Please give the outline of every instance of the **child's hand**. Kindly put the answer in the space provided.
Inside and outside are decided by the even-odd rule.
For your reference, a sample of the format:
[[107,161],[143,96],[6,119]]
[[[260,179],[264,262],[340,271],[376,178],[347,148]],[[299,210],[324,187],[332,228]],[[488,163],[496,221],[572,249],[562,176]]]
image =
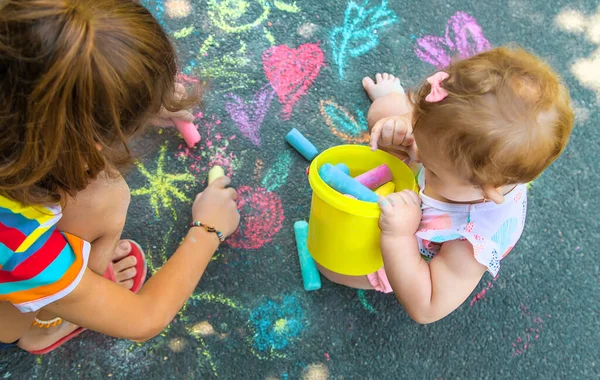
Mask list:
[[379,225],[382,235],[395,236],[411,236],[415,234],[420,224],[422,214],[421,209],[421,199],[414,191],[408,190],[403,190],[402,192],[390,194],[388,197],[380,197],[379,204],[382,212],[379,221]]
[[417,146],[413,134],[412,124],[409,118],[401,116],[392,116],[394,117],[385,118],[378,121],[371,130],[371,135],[370,144],[372,149],[375,150],[379,147],[397,149],[408,153],[412,161],[419,162],[417,151]]
[[[150,120],[150,124],[159,127],[175,127],[175,126],[172,120],[177,119],[183,120],[187,122],[193,122],[195,118],[190,110],[183,110],[176,112],[171,112],[167,110],[162,106],[159,114],[154,117]],[[182,84],[176,83],[175,86],[175,93],[179,98],[183,97],[186,93],[186,89]]]
[[235,189],[226,187],[232,181],[227,177],[220,177],[211,184],[201,193],[197,195],[192,210],[193,220],[201,222],[208,225],[213,226],[226,237],[230,235],[237,229],[240,219],[240,217],[235,200],[237,197],[237,193]]

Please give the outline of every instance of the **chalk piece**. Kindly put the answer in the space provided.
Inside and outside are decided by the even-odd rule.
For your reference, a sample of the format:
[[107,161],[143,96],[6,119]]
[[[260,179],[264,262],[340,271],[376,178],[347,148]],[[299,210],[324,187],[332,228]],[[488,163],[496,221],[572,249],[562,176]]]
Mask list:
[[377,195],[385,197],[386,196],[393,193],[395,190],[395,186],[393,182],[387,182],[387,183],[381,186],[374,191]]
[[347,165],[343,163],[340,163],[334,166],[343,172],[348,175],[350,175],[350,171]]
[[294,128],[285,136],[285,140],[301,154],[305,158],[309,161],[313,161],[311,160],[318,155],[318,150],[305,136],[300,133],[297,129]]
[[354,178],[362,184],[370,189],[374,189],[392,180],[392,175],[390,170],[388,166],[383,164]]
[[218,166],[214,166],[209,170],[208,177],[208,182],[209,186],[215,179],[225,176],[224,170],[222,167]]
[[294,229],[300,265],[304,288],[307,291],[317,290],[321,288],[321,281],[319,272],[314,261],[307,248],[308,228],[308,223],[305,221],[298,221],[294,223]]
[[201,139],[201,137],[196,126],[192,122],[188,122],[180,119],[172,119],[173,122],[178,130],[182,136],[188,147],[193,148]]
[[353,196],[359,200],[376,203],[379,197],[374,192],[357,181],[353,178],[338,169],[329,163],[325,163],[319,170],[319,174],[323,181],[337,191],[343,194],[348,194]]

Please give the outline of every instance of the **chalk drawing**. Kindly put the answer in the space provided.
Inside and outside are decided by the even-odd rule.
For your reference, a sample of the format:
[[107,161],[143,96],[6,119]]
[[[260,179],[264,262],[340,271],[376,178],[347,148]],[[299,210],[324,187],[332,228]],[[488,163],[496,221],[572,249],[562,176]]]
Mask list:
[[186,71],[196,73],[199,77],[217,87],[214,92],[216,93],[229,92],[238,89],[245,88],[254,84],[255,82],[247,73],[246,67],[251,61],[246,55],[246,44],[240,41],[240,48],[235,52],[229,52],[216,58],[206,59],[206,55],[208,55],[208,46],[215,47],[220,46],[213,40],[211,42],[210,37],[206,40],[211,44],[203,44],[197,58],[198,60],[197,67],[193,61],[186,69]]
[[449,65],[453,56],[460,58],[467,58],[479,53],[490,49],[490,44],[484,35],[483,30],[475,18],[462,11],[458,11],[447,22],[445,33],[443,37],[439,36],[427,35],[417,39],[416,45],[414,49],[415,54],[423,61],[432,65],[439,69],[443,68]]
[[284,212],[281,200],[277,194],[260,187],[253,188],[249,186],[241,186],[238,190],[238,209],[240,210],[241,218],[240,226],[236,232],[227,239],[227,244],[234,248],[240,248],[248,250],[253,249],[258,249],[272,241],[273,237],[281,230],[284,217]]
[[237,156],[234,152],[229,151],[230,142],[236,138],[236,135],[226,136],[218,130],[220,125],[222,124],[220,119],[215,118],[215,115],[206,118],[200,112],[197,117],[196,123],[204,137],[202,141],[195,148],[191,149],[182,144],[175,156],[187,164],[189,164],[189,170],[193,173],[202,174],[202,181],[206,180],[205,173],[212,167],[217,165],[223,167],[227,176],[232,177],[237,169],[242,165]]
[[597,97],[597,104],[600,105],[600,70],[598,69],[600,66],[600,6],[595,14],[591,14],[588,16],[581,12],[567,8],[562,10],[555,18],[555,24],[561,29],[568,32],[576,34],[584,34],[587,40],[592,44],[596,46],[596,49],[590,53],[588,57],[576,59],[570,69],[571,73],[575,76],[582,86],[586,87],[595,92]]
[[[530,350],[534,346],[535,342],[539,339],[543,331],[544,323],[541,317],[536,315],[533,315],[525,304],[520,304],[519,307],[521,311],[521,317],[526,318],[528,326],[523,331],[512,343],[513,351],[513,357],[524,355],[526,351]],[[547,313],[545,318],[551,318]]]
[[[157,20],[162,27],[167,31],[169,31],[165,23],[164,18],[165,8],[162,1],[145,0],[141,0],[141,4],[151,12]],[[152,3],[156,2],[156,4],[153,8]]]
[[347,6],[344,15],[344,20],[343,25],[332,29],[329,38],[332,49],[333,59],[338,67],[338,74],[340,79],[344,79],[345,71],[347,67],[349,58],[356,58],[368,52],[374,48],[379,44],[379,36],[382,29],[387,26],[398,22],[398,18],[395,12],[388,8],[388,0],[382,0],[380,6],[374,6],[369,8],[369,0],[366,0],[360,5],[351,0]]
[[171,210],[174,219],[177,220],[177,214],[174,207],[174,199],[183,202],[192,202],[181,190],[184,185],[192,186],[195,182],[195,178],[189,173],[173,174],[164,170],[167,145],[166,144],[161,147],[159,156],[156,162],[156,169],[154,173],[149,172],[143,164],[139,160],[136,164],[139,171],[146,179],[148,186],[130,191],[132,196],[150,195],[150,205],[154,210],[156,218],[160,218],[160,211],[162,207]]
[[275,163],[267,172],[262,180],[261,185],[268,191],[274,191],[285,183],[289,174],[291,170],[292,162],[292,154],[290,150],[286,150],[278,155]]
[[355,144],[368,143],[370,138],[368,132],[368,127],[367,120],[363,111],[359,110],[356,111],[356,116],[352,115],[347,109],[331,100],[320,100],[320,112],[326,124],[331,129],[332,133],[346,142]]
[[376,314],[377,312],[373,306],[369,303],[366,297],[366,291],[362,289],[358,289],[357,292],[357,296],[360,302],[364,309],[370,313]]
[[271,9],[268,3],[262,0],[209,0],[207,13],[209,18],[215,26],[228,33],[238,33],[246,31],[263,23],[268,17]]
[[260,129],[266,114],[270,106],[274,96],[274,92],[270,86],[266,85],[255,94],[253,100],[248,104],[240,97],[232,93],[226,95],[225,98],[232,100],[225,103],[225,107],[231,118],[239,128],[241,133],[251,141],[254,145],[259,146],[261,142],[260,135]]
[[272,300],[268,299],[264,301],[257,307],[251,311],[249,322],[254,328],[255,332],[253,339],[254,348],[261,356],[267,354],[275,354],[287,348],[303,332],[305,325],[305,320],[304,311],[299,302],[294,296],[288,295],[283,298],[281,304],[278,304]]
[[253,176],[255,180],[258,180],[260,178],[264,164],[263,160],[259,158],[256,159]]
[[274,0],[273,5],[278,9],[287,12],[293,13],[297,13],[301,11],[301,10],[297,5],[295,1],[290,4],[284,2],[279,0]]
[[274,46],[265,51],[262,56],[263,67],[265,74],[283,106],[282,109],[282,116],[287,121],[291,116],[294,104],[304,95],[305,95],[314,82],[324,64],[324,55],[318,43],[309,43],[301,45],[295,49],[284,45]]
[[183,18],[188,17],[192,10],[192,8],[189,0],[165,0],[164,5],[167,15],[171,18]]
[[189,36],[194,33],[195,29],[194,25],[193,26],[187,27],[180,29],[180,30],[173,33],[173,37],[177,39],[180,39],[185,38]]
[[486,285],[482,290],[475,294],[468,305],[472,306],[477,302],[483,299],[486,295],[489,290],[494,287],[493,283],[497,280],[498,276],[495,276],[492,281],[488,281]]
[[[208,17],[214,25],[223,31],[233,34],[238,34],[252,30],[257,28],[267,20],[270,14],[272,5],[266,0],[209,0],[208,5]],[[273,5],[278,10],[290,13],[296,13],[301,11],[295,2],[290,4],[278,0],[274,0]],[[262,31],[271,45],[275,45],[275,38],[265,26]]]

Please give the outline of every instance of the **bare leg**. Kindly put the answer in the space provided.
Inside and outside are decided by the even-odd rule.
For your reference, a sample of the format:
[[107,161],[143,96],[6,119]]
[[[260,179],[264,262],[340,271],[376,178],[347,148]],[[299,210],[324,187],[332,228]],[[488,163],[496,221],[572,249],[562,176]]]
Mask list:
[[373,288],[366,276],[352,276],[340,274],[329,270],[323,267],[317,263],[315,263],[321,274],[326,277],[330,281],[342,285],[349,287],[360,289],[373,289]]
[[403,116],[412,112],[412,106],[399,81],[399,79],[390,74],[385,73],[381,74],[376,74],[376,83],[371,78],[367,77],[363,79],[363,86],[373,103],[370,108],[368,114],[368,124],[370,128],[378,121],[384,118],[394,116]]
[[[132,288],[136,261],[135,257],[127,257],[131,249],[131,245],[127,242],[119,242],[125,221],[130,199],[129,188],[122,178],[112,179],[102,175],[99,179],[90,184],[85,190],[77,194],[75,198],[67,200],[67,204],[63,211],[63,216],[57,226],[59,230],[68,232],[90,242],[92,247],[88,263],[88,268],[100,275],[104,274],[110,262],[114,262],[114,269],[117,282],[128,288]],[[24,349],[31,351],[45,348],[79,327],[63,320],[58,326],[47,328],[31,327],[20,337],[19,346]],[[42,309],[36,317],[42,320],[50,320],[56,316]]]

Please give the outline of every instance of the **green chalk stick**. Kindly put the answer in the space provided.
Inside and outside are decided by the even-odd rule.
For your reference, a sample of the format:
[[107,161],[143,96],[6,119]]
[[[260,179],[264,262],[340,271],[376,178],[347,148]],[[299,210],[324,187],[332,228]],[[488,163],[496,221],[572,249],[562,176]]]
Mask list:
[[304,288],[307,291],[317,290],[321,288],[321,283],[320,274],[312,257],[309,252],[307,247],[308,227],[308,223],[305,221],[298,221],[294,223],[294,229],[297,246],[300,265]]

